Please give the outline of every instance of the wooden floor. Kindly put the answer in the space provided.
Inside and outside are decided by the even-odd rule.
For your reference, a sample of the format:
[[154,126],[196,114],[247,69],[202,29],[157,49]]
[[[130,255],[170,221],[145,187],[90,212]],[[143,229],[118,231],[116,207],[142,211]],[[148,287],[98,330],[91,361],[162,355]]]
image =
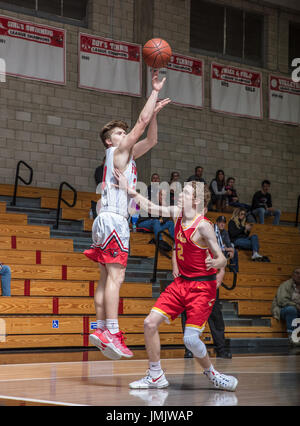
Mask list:
[[128,384],[144,375],[147,368],[147,360],[94,361],[82,362],[0,365],[0,405],[90,405],[107,406],[112,408],[116,406],[130,407],[143,406],[168,406],[172,407],[189,406],[239,405],[283,406],[300,405],[300,353],[299,349],[292,355],[276,355],[234,356],[231,360],[219,359],[213,359],[213,363],[219,371],[236,376],[240,382],[235,393],[216,390],[210,387],[209,383],[194,359],[166,359],[161,362],[170,383],[170,388],[158,390],[129,390]]

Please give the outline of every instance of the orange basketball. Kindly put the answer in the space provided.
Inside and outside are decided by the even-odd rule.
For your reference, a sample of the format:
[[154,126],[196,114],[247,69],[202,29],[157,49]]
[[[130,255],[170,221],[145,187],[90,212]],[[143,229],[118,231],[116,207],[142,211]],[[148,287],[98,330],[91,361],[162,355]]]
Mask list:
[[158,38],[153,38],[148,41],[143,47],[142,52],[143,58],[146,64],[150,67],[157,69],[161,68],[166,66],[170,60],[172,53],[171,47],[165,40]]

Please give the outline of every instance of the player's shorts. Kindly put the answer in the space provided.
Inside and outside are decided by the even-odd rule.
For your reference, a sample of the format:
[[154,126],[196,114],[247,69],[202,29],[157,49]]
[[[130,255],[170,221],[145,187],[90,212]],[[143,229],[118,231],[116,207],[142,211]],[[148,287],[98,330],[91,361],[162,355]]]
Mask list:
[[[210,315],[216,299],[216,295],[217,283],[215,279],[208,281],[191,281],[178,277],[172,282],[160,296],[152,309],[154,311],[165,317],[165,320],[168,324],[176,318],[185,310],[187,317],[185,327],[190,327],[199,329],[203,331],[206,323]],[[209,278],[214,278],[215,276]]]
[[118,263],[126,267],[128,258],[129,248],[130,234],[128,222],[126,218],[115,213],[109,212],[102,212],[94,219],[92,230],[92,235],[93,243],[90,249],[84,251],[85,256],[98,263],[104,264],[111,263]]

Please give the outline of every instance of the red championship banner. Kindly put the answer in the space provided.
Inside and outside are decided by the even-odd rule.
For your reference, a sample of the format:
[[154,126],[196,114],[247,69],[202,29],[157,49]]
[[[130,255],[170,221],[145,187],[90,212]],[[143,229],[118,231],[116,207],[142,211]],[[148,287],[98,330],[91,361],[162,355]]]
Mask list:
[[[203,74],[204,64],[201,60],[177,54],[173,54],[167,66],[159,70],[159,78],[167,77],[164,87],[160,92],[160,98],[171,98],[172,103],[183,106],[195,108],[203,108],[204,102],[204,83]],[[149,96],[152,90],[151,79],[151,68],[148,66],[147,83],[147,95]]]
[[293,82],[290,78],[271,75],[269,77],[269,116],[270,120],[275,121],[297,125],[300,125],[300,83]]
[[213,111],[259,119],[263,119],[262,94],[262,78],[261,73],[253,71],[220,64],[212,63],[211,70],[211,108]]
[[106,92],[115,93],[133,96],[141,96],[142,88],[141,46],[140,45],[108,39],[88,34],[80,33],[79,36],[79,87]]
[[34,79],[57,84],[65,84],[66,80],[66,35],[65,30],[25,21],[0,15],[0,57],[5,61],[6,67],[6,74],[25,78]]

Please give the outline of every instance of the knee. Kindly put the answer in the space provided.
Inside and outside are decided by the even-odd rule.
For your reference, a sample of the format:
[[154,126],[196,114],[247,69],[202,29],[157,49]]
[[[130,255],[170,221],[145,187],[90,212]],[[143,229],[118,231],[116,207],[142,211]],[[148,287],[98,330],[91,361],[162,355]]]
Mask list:
[[283,308],[282,311],[284,311],[285,315],[288,315],[297,317],[298,314],[297,309],[296,307],[292,306],[287,306]]
[[2,269],[2,273],[6,275],[10,275],[9,276],[11,275],[11,270],[9,266],[7,265],[3,265]]
[[183,338],[186,348],[190,350],[193,354],[195,356],[198,358],[203,358],[207,355],[207,350],[205,344],[201,341],[200,336],[200,334],[196,332],[195,333],[186,331]]
[[144,328],[145,332],[155,333],[158,328],[156,322],[154,321],[148,316],[144,321]]

